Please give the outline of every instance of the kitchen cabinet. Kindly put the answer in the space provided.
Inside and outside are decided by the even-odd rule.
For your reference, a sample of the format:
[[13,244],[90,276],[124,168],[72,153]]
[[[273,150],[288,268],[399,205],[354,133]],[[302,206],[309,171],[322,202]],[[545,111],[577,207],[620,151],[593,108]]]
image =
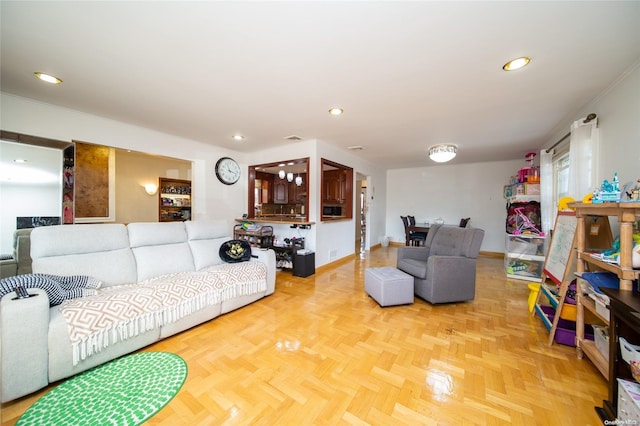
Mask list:
[[260,172],[256,172],[255,181],[260,183],[259,193],[254,195],[256,195],[256,199],[254,202],[258,204],[266,204],[273,203],[273,191],[274,175],[267,173]]
[[[321,221],[335,221],[353,218],[354,186],[354,178],[353,169],[326,159],[322,159],[322,174],[320,195],[321,199]],[[332,207],[340,207],[338,217],[333,211]],[[324,212],[330,211],[329,215]]]
[[273,185],[274,189],[273,194],[273,202],[276,204],[285,204],[289,203],[289,193],[288,184],[290,183],[285,180],[281,180],[275,179]]
[[303,185],[307,178],[306,174],[298,174],[303,180],[303,184],[299,186],[295,184],[295,180],[289,184],[288,202],[292,204],[304,204],[306,200],[306,185]]
[[158,193],[159,201],[159,222],[183,221],[191,219],[191,181],[187,180],[172,179],[166,178],[159,178],[159,189]]
[[323,184],[324,190],[323,197],[323,201],[327,203],[336,203],[340,204],[345,203],[347,194],[346,172],[343,170],[332,170],[323,172]]

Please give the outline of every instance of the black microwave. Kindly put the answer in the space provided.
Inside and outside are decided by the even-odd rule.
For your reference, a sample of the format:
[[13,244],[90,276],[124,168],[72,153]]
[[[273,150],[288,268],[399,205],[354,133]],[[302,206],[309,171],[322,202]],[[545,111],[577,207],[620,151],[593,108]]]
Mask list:
[[323,216],[342,216],[342,206],[323,206]]

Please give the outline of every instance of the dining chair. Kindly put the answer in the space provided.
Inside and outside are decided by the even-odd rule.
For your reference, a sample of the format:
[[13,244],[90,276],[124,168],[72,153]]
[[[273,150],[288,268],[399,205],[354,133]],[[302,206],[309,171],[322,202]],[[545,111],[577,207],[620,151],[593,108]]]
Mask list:
[[417,246],[424,245],[424,242],[426,239],[427,234],[423,232],[417,232],[411,231],[410,227],[415,225],[415,216],[401,216],[403,223],[405,231],[405,246]]

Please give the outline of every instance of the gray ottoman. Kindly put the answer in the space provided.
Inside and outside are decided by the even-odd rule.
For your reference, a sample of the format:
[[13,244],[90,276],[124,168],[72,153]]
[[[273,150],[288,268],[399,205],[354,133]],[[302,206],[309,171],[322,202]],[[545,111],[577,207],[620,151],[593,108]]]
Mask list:
[[367,268],[365,271],[365,292],[378,302],[381,307],[406,304],[412,304],[414,300],[414,277],[403,272],[393,267],[380,267],[378,268]]

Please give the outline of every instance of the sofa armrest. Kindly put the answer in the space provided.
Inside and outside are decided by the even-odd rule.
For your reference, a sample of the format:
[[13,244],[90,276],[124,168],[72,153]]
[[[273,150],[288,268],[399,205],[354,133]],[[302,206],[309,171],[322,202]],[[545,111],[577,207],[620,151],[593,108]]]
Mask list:
[[32,259],[30,253],[30,235],[28,234],[26,235],[18,235],[16,243],[17,274],[19,275],[32,273]]
[[431,255],[427,263],[427,286],[429,294],[424,295],[418,294],[433,303],[444,303],[454,301],[472,300],[475,296],[476,259],[463,256],[447,256]]
[[49,299],[44,290],[31,288],[27,291],[33,296],[23,299],[18,299],[15,292],[11,292],[3,297],[0,302],[0,354],[1,398],[2,402],[9,401],[33,392],[44,387],[48,384],[48,336],[49,314]]
[[275,292],[276,270],[276,263],[275,252],[271,249],[267,249],[252,247],[252,256],[254,256],[258,259],[251,259],[254,260],[261,261],[267,265],[267,286],[266,295],[269,295]]
[[4,278],[13,276],[17,275],[18,265],[16,260],[13,257],[12,259],[0,260],[0,278]]

